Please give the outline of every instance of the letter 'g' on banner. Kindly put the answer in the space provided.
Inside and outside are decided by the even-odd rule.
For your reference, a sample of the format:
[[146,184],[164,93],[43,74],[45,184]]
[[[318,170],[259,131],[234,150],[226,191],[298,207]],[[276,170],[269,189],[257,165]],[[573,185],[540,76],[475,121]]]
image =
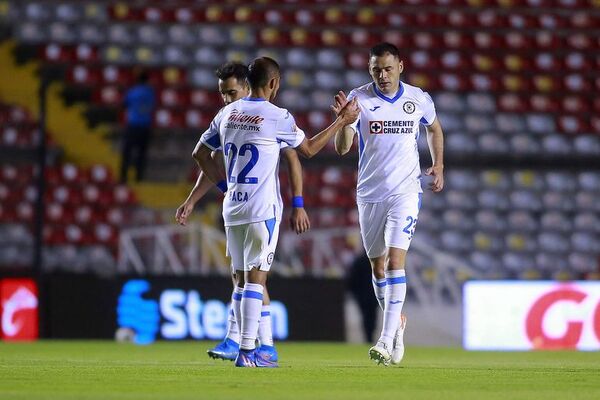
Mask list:
[[24,341],[37,339],[39,334],[38,325],[38,292],[36,284],[32,279],[4,279],[0,281],[0,303],[1,315],[0,322],[2,339],[6,341]]

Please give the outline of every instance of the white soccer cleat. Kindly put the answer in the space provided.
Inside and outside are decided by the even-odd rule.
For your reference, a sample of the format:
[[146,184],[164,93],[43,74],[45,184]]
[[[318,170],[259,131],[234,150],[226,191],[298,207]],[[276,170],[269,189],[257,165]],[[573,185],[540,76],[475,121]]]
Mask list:
[[391,364],[396,365],[400,364],[402,360],[404,355],[405,349],[403,341],[403,337],[406,326],[407,319],[405,315],[402,314],[400,324],[396,333],[394,340],[394,345],[392,354],[391,359]]
[[378,341],[376,345],[370,348],[369,353],[370,359],[374,361],[378,364],[382,364],[386,366],[389,365],[391,359],[391,355],[388,349],[386,344],[380,341]]

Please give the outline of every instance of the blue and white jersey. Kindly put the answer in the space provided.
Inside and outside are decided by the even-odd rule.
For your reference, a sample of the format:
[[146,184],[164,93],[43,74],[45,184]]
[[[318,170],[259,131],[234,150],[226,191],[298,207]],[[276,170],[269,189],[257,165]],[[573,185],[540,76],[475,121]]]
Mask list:
[[296,126],[293,116],[288,111],[261,99],[244,98],[230,104],[221,109],[201,138],[201,142],[214,151],[223,149],[228,188],[223,205],[223,216],[226,227],[263,221],[280,216],[280,197],[278,171],[281,143],[282,141],[295,149],[305,138],[304,132]]
[[417,142],[420,124],[431,125],[437,117],[433,102],[429,94],[414,86],[401,82],[398,93],[391,99],[378,90],[373,82],[350,91],[348,99],[357,98],[360,109],[360,115],[356,122],[352,125],[359,138],[359,161],[357,185],[357,201],[369,203],[380,202],[393,195],[422,192],[420,179],[421,175]]

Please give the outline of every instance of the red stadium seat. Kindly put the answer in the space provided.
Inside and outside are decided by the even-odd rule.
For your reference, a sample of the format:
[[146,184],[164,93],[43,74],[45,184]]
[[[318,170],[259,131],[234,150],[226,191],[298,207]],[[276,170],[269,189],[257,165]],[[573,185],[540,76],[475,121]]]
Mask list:
[[119,105],[123,102],[124,98],[124,94],[123,90],[117,87],[113,86],[104,86],[94,93],[93,100],[96,102],[101,103],[107,105]]
[[586,132],[589,132],[591,128],[585,118],[574,115],[561,115],[557,120],[559,128],[562,132],[570,134],[578,134]]
[[132,71],[128,69],[116,67],[117,66],[108,65],[103,68],[101,73],[104,84],[111,84],[127,86],[131,85],[134,81],[134,77]]
[[538,112],[555,113],[560,110],[560,103],[555,99],[546,95],[535,94],[530,97],[530,104],[532,110]]
[[89,182],[90,181],[99,184],[104,184],[108,183],[113,182],[113,178],[112,174],[110,170],[107,166],[100,164],[95,164],[90,167],[87,172]]
[[317,32],[312,32],[307,30],[303,28],[295,28],[290,31],[290,40],[292,45],[300,47],[315,47],[319,45],[321,40]]
[[568,114],[581,113],[586,113],[590,112],[591,106],[590,108],[590,103],[585,97],[581,96],[572,95],[562,98],[562,104],[563,112]]
[[204,19],[209,22],[214,23],[232,23],[235,21],[234,16],[234,11],[231,9],[226,9],[218,5],[209,5],[205,10],[204,15]]
[[62,182],[72,184],[78,184],[82,183],[83,175],[76,164],[66,163],[61,166],[61,174]]
[[563,42],[563,38],[550,31],[541,31],[536,33],[535,38],[535,43],[538,48],[542,49],[553,50],[564,46]]
[[121,205],[133,205],[136,201],[135,196],[132,190],[126,185],[117,185],[114,187],[113,194],[114,204]]
[[52,63],[66,63],[75,61],[76,58],[74,49],[66,46],[62,46],[58,44],[47,44],[41,48],[41,52],[40,56],[44,61]]
[[281,9],[268,9],[270,10],[265,10],[264,19],[267,24],[274,25],[283,25],[283,26],[291,24],[293,20],[293,13],[287,10]]
[[101,81],[101,75],[99,70],[83,65],[77,65],[72,67],[69,71],[67,75],[68,80],[73,83],[86,85],[93,86],[98,85]]
[[360,9],[353,13],[349,13],[343,8],[336,6],[328,6],[324,11],[322,17],[321,17],[325,25],[336,25],[343,26],[351,23],[352,19],[352,15],[350,14],[354,14],[358,21],[362,18],[368,19],[370,17],[364,13],[364,9]]
[[184,126],[184,116],[183,112],[162,108],[156,110],[154,117],[154,122],[157,127],[164,128],[180,128]]
[[258,36],[259,41],[264,45],[269,46],[285,46],[289,45],[290,41],[287,32],[272,27],[268,27],[260,30]]
[[16,212],[16,215],[19,221],[24,222],[31,222],[33,221],[34,213],[34,209],[32,204],[28,202],[22,202],[18,204],[17,204],[15,208]]
[[80,44],[73,50],[74,56],[75,61],[82,62],[89,62],[89,63],[98,61],[98,53],[97,49],[89,45],[85,44]]

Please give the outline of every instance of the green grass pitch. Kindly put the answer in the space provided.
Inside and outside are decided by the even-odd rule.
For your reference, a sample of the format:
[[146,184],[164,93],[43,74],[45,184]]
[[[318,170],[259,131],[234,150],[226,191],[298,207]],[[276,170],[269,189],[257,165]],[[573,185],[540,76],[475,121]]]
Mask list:
[[466,352],[460,349],[438,348],[408,348],[402,367],[384,367],[373,364],[367,357],[368,346],[324,343],[278,343],[281,361],[279,369],[239,369],[229,362],[210,360],[205,351],[213,342],[158,343],[148,346],[87,341],[47,341],[27,344],[0,343],[0,399],[261,399],[344,399],[441,399],[445,400],[486,399],[600,399],[600,353],[554,352],[504,353],[482,352]]

